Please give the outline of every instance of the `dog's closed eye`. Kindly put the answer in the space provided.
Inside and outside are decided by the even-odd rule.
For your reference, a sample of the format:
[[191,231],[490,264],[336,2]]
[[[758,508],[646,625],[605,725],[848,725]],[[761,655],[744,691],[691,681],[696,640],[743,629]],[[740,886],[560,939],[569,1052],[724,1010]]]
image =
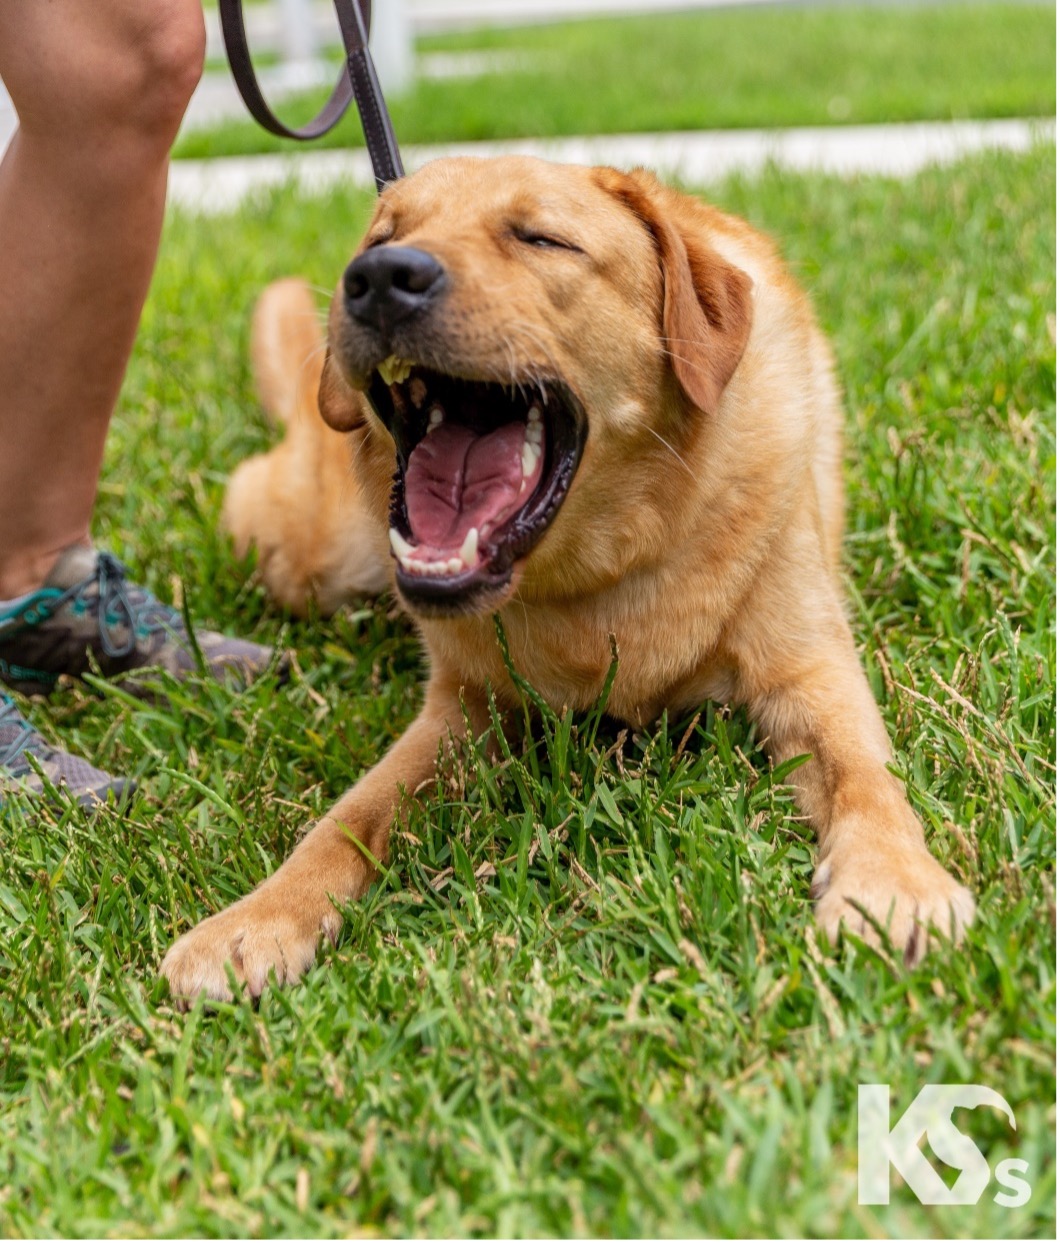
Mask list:
[[585,253],[582,248],[570,241],[551,233],[540,231],[532,227],[522,226],[513,226],[511,235],[519,242],[532,247],[544,249],[559,249],[581,254]]

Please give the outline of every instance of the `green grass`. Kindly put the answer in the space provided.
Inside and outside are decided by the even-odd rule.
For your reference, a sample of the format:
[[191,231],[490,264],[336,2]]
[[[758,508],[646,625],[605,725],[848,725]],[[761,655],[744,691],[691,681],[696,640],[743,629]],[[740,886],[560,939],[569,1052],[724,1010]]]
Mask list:
[[[265,280],[297,270],[330,288],[371,206],[366,195],[275,196],[228,219],[173,217],[108,454],[97,532],[166,598],[181,583],[197,618],[295,647],[299,670],[286,688],[171,687],[171,706],[146,707],[70,687],[31,714],[45,729],[143,781],[129,816],[6,812],[0,856],[0,1232],[9,1235],[665,1234],[1055,1236],[1054,542],[1055,288],[1054,149],[1024,157],[986,156],[906,182],[769,176],[724,184],[712,196],[777,235],[834,337],[850,405],[848,566],[855,630],[932,849],[979,896],[980,916],[960,953],[938,952],[912,971],[852,943],[831,954],[816,942],[807,894],[814,849],[745,718],[713,707],[638,735],[564,716],[535,727],[500,770],[470,753],[455,781],[437,784],[396,842],[393,865],[301,988],[182,1017],[171,1010],[155,968],[173,937],[274,870],[303,827],[361,772],[414,715],[422,666],[415,636],[385,600],[312,624],[285,624],[246,578],[216,527],[226,472],[271,437],[253,407],[246,356],[248,310]],[[889,1208],[856,1205],[857,1084],[890,1082],[896,1115],[927,1082],[982,1083],[1002,1092],[1016,1113],[1017,1133],[986,1109],[960,1118],[991,1158],[1026,1159],[1033,1196],[1026,1208],[979,1207],[926,1210],[896,1183]]]
[[[422,42],[421,50],[485,50],[505,53],[505,70],[481,78],[419,81],[407,97],[390,100],[396,132],[403,143],[725,127],[757,127],[1054,114],[1055,110],[1055,9],[1037,4],[977,3],[920,6],[751,8],[569,24],[438,37]],[[248,120],[184,134],[177,155],[201,157],[290,149]],[[361,130],[354,110],[322,143],[334,146],[361,145]],[[282,104],[284,118],[302,123],[320,106],[326,91]]]

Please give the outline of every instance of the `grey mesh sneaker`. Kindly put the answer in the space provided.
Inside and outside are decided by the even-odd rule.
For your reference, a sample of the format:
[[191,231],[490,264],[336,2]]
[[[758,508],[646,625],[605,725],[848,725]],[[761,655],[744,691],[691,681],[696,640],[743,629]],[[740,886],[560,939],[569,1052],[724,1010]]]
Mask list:
[[84,759],[53,747],[25,720],[12,700],[0,693],[0,812],[9,796],[20,793],[36,796],[51,794],[53,790],[66,794],[77,803],[87,807],[123,802],[136,789],[133,781],[116,777],[96,768]]
[[[43,588],[12,610],[0,613],[0,680],[26,694],[47,693],[62,674],[79,676],[91,670],[90,654],[104,676],[119,677],[143,668],[159,666],[179,678],[197,670],[196,647],[200,651],[207,669],[219,677],[230,672],[246,683],[268,668],[274,653],[267,647],[204,630],[190,635],[180,613],[128,581],[125,567],[111,554],[76,545],[60,555]],[[277,671],[283,676],[287,660],[277,661]]]

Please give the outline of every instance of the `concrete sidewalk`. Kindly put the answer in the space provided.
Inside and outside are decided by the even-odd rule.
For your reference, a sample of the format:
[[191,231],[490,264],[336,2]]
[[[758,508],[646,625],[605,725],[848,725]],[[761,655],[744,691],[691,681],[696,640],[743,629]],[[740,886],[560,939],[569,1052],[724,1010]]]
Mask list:
[[[1025,151],[1037,143],[1055,143],[1055,118],[1040,119],[757,130],[623,135],[404,147],[402,153],[409,172],[436,157],[454,155],[489,156],[506,153],[532,154],[563,162],[612,165],[622,168],[647,165],[665,177],[698,186],[707,185],[735,172],[754,174],[769,165],[796,172],[819,171],[852,177],[859,174],[910,175],[928,165],[949,163],[966,154],[985,149]],[[311,193],[342,184],[370,187],[374,184],[369,158],[364,150],[336,150],[172,163],[170,175],[170,204],[202,213],[231,211],[256,193],[290,182]]]

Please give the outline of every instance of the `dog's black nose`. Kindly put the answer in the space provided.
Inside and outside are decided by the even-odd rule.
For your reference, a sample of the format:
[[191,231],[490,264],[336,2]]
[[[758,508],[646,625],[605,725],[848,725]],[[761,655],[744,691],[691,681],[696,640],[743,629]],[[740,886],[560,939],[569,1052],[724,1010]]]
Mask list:
[[346,306],[352,319],[386,332],[399,322],[423,310],[439,294],[446,284],[445,268],[431,255],[419,249],[389,245],[380,245],[367,250],[349,265],[344,276]]

